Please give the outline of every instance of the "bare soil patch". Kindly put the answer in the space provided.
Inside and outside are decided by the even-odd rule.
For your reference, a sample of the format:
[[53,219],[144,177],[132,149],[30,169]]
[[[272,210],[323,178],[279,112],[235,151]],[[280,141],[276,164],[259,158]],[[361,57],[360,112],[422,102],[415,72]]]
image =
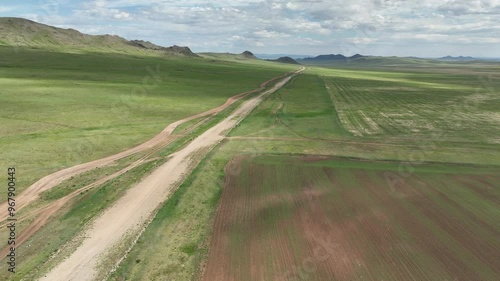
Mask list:
[[500,192],[500,186],[491,184],[500,180],[496,174],[452,173],[445,169],[442,173],[425,170],[392,187],[385,180],[384,173],[393,170],[372,169],[376,163],[341,160],[331,167],[332,159],[317,157],[287,157],[258,156],[233,159],[232,166],[239,164],[238,175],[231,174],[226,176],[224,189],[214,223],[213,234],[203,280],[394,280],[500,280],[500,244],[498,240],[500,212],[497,199]]

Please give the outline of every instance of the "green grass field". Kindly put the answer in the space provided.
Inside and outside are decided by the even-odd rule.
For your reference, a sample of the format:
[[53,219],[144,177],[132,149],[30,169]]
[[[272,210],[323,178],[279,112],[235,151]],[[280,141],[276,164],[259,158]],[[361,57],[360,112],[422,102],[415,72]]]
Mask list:
[[[107,53],[60,53],[40,50],[0,47],[0,81],[3,90],[0,96],[3,106],[0,116],[1,154],[2,166],[15,166],[17,170],[17,191],[21,191],[35,181],[48,174],[67,167],[122,151],[151,138],[172,122],[219,106],[232,96],[242,92],[258,88],[261,83],[293,69],[289,66],[265,62],[249,61],[236,62],[219,59],[139,56]],[[238,102],[218,115],[214,116],[192,132],[176,131],[185,135],[150,157],[158,157],[157,162],[144,164],[121,176],[75,198],[53,216],[44,227],[19,248],[19,270],[15,276],[9,274],[3,265],[0,280],[16,280],[37,278],[77,246],[69,241],[77,241],[86,223],[99,214],[152,169],[164,161],[167,156],[225,116],[239,104]],[[112,166],[93,170],[64,182],[42,195],[41,199],[18,213],[20,218],[70,192],[124,167],[141,155],[136,155],[122,160]],[[18,223],[17,231],[19,235],[33,221],[34,216]],[[50,258],[59,249],[62,256]],[[7,235],[4,228],[1,233]]]
[[318,76],[307,73],[297,77],[281,91],[271,96],[267,99],[247,118],[242,122],[240,126],[231,133],[231,136],[242,136],[285,137],[333,138],[350,135],[347,131],[343,128],[337,113],[325,87],[322,79]]
[[[14,276],[7,271],[7,263],[0,265],[0,280],[11,280],[36,279],[43,275],[44,271],[54,266],[72,252],[83,238],[80,233],[85,230],[85,225],[117,200],[127,189],[132,187],[145,176],[165,162],[168,156],[187,143],[193,138],[215,124],[235,109],[242,101],[234,104],[210,119],[204,124],[180,138],[151,156],[157,160],[150,162],[146,162],[125,174],[92,189],[81,193],[53,215],[50,221],[17,250],[22,253],[18,259],[21,268]],[[145,153],[125,158],[110,166],[91,170],[78,176],[73,177],[50,190],[43,193],[41,199],[17,213],[18,219],[23,218],[35,210],[64,196],[73,191],[121,169],[140,157]],[[162,267],[156,267],[155,261],[163,261],[165,257],[161,251],[157,252],[153,249],[161,249],[162,245],[151,243],[143,243],[144,240],[161,241],[166,237],[157,233],[158,222],[171,218],[173,211],[178,212],[179,198],[183,197],[184,192],[180,191],[173,196],[161,210],[146,232],[138,243],[143,246],[148,258],[143,258],[140,274],[145,278],[150,278],[150,274],[144,274],[145,270],[151,270],[151,274],[158,274],[155,270]],[[205,216],[207,222],[219,196],[215,194],[213,199],[203,199],[211,204],[203,204],[206,212],[199,213],[195,207],[199,204],[187,205],[182,201],[183,208],[182,222],[189,220],[196,222]],[[197,190],[192,195],[193,189],[188,190],[195,202],[214,192],[211,188],[204,190]],[[20,234],[31,223],[35,217],[31,216],[18,222],[17,230]],[[168,267],[176,268],[172,272],[181,276],[186,276],[185,270],[193,270],[192,267],[176,267],[167,262]],[[200,224],[201,231],[197,232],[193,231],[191,235],[182,234],[182,239],[190,239],[197,235],[206,233],[205,224]],[[115,265],[115,260],[101,262],[101,266],[109,268]],[[169,258],[175,265],[178,252],[174,248]],[[216,165],[204,163],[201,167],[223,166],[225,162],[221,162]],[[110,257],[118,259],[123,256],[123,252],[118,251]],[[200,260],[201,256],[197,252],[191,253],[190,258]],[[193,176],[187,179],[183,186],[190,185],[197,172]],[[128,245],[124,242],[118,250],[124,250]],[[222,180],[223,173],[213,179],[217,181]],[[154,268],[146,267],[152,260]],[[135,272],[139,267],[131,267]],[[136,260],[132,261],[133,266],[137,264]],[[8,234],[2,229],[3,236]],[[205,185],[207,179],[202,179]],[[183,261],[188,260],[182,256]],[[153,232],[153,237],[148,236]],[[181,190],[187,190],[182,186]],[[189,207],[193,207],[194,213]],[[190,225],[191,229],[196,226]]]
[[[291,70],[289,66],[263,62],[257,63],[242,63],[196,58],[168,57],[145,57],[98,53],[75,54],[49,52],[40,50],[20,49],[17,53],[10,47],[0,47],[0,82],[2,89],[0,100],[3,106],[0,116],[0,139],[2,166],[16,166],[19,172],[18,191],[22,190],[43,176],[69,166],[113,154],[138,144],[152,137],[169,124],[182,118],[216,107],[235,94],[257,88],[260,83]],[[6,192],[1,190],[0,195]]]

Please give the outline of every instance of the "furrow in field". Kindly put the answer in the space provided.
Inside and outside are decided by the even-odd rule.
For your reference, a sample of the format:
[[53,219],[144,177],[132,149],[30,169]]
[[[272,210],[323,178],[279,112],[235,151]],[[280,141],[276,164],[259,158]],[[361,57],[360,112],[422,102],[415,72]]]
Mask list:
[[[407,240],[411,248],[419,251],[417,252],[405,251],[403,255],[407,255],[411,259],[411,254],[421,258],[419,266],[427,268],[425,272],[420,272],[418,276],[420,280],[444,280],[449,279],[455,276],[472,276],[476,277],[476,273],[459,259],[450,250],[446,244],[436,236],[432,228],[428,228],[428,222],[421,219],[420,214],[410,207],[405,204],[406,200],[394,200],[390,197],[395,196],[388,191],[387,183],[378,179],[376,184],[372,178],[366,176],[365,180],[368,190],[373,197],[379,199],[382,204],[392,204],[391,211],[398,215],[394,217],[397,224],[400,224],[409,234],[412,240]],[[399,185],[399,194],[407,198],[410,196],[415,196],[415,190],[410,186],[406,184]],[[410,271],[408,275],[413,275]]]
[[[500,209],[500,193],[498,189],[493,187],[495,185],[491,182],[487,180],[490,179],[495,180],[490,176],[485,176],[481,177],[477,176],[471,179],[466,177],[457,177],[456,180],[462,184],[468,187],[485,200],[492,203],[496,205],[496,207]],[[500,232],[499,235],[500,237]]]
[[[419,171],[404,182],[391,187],[385,179],[385,171],[361,162],[348,162],[354,166],[344,166],[339,162],[318,157],[300,158],[289,158],[277,156],[256,156],[240,162],[241,173],[237,175],[227,175],[220,206],[214,224],[214,228],[204,280],[385,280],[390,281],[409,280],[413,281],[456,280],[497,280],[500,273],[495,265],[500,261],[500,257],[497,253],[500,245],[496,240],[498,233],[497,223],[499,214],[491,201],[480,200],[483,204],[471,204],[481,197],[463,184],[451,179],[460,175],[444,169],[442,173]],[[491,184],[493,173],[479,180],[463,175],[475,185]],[[318,240],[328,247],[319,250],[327,256],[318,257]],[[238,272],[224,266],[228,261]],[[475,213],[473,208],[484,210]],[[219,243],[226,238],[227,244]]]
[[[397,218],[400,224],[410,231],[412,238],[416,241],[418,245],[417,249],[421,249],[425,251],[427,259],[426,265],[435,264],[432,268],[439,269],[448,273],[450,277],[443,276],[440,278],[454,278],[459,277],[465,280],[483,280],[483,274],[492,274],[492,268],[480,262],[474,254],[469,252],[460,237],[463,233],[454,231],[460,229],[464,230],[465,225],[463,221],[458,221],[454,218],[454,214],[445,211],[435,202],[431,202],[429,198],[429,194],[423,186],[416,181],[410,179],[409,181],[398,185],[395,190],[391,193],[375,188],[376,184],[368,184],[369,189],[373,195],[379,198],[383,198],[384,193],[390,196],[397,196],[405,199],[404,201],[392,200],[394,208],[394,213],[400,214],[394,218]],[[468,240],[472,243],[482,243],[478,237],[473,236],[469,236]],[[423,280],[435,280],[437,272],[429,278]],[[391,202],[390,197],[386,197],[383,201]],[[430,184],[437,184],[434,180]]]
[[451,213],[446,211],[442,202],[438,204],[426,196],[420,194],[420,198],[415,204],[422,214],[432,222],[440,226],[442,230],[450,238],[448,242],[455,251],[457,253],[468,256],[468,264],[473,266],[476,271],[475,278],[477,278],[483,274],[490,276],[495,272],[498,277],[498,263],[500,259],[500,255],[497,250],[499,245],[490,240],[484,240],[482,235],[478,235],[478,228],[470,228],[471,222],[465,222],[461,219],[456,217],[458,213]]

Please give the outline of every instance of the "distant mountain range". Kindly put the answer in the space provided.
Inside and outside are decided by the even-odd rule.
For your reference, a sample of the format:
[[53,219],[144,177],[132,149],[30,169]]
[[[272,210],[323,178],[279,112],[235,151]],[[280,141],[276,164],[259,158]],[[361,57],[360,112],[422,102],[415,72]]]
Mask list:
[[500,61],[500,58],[490,58],[480,57],[462,56],[455,57],[451,56],[446,56],[444,57],[438,58],[438,60],[447,61]]
[[[59,28],[39,23],[22,18],[0,17],[0,46],[26,47],[68,52],[103,52],[148,55],[171,55],[193,57],[199,56],[186,47],[177,46],[165,47],[157,45],[147,41],[137,40],[130,40],[114,35],[87,35],[76,30]],[[276,54],[259,54],[255,55],[248,50],[240,54],[231,54],[199,53],[202,55],[214,57],[219,56],[235,59],[265,59],[282,63],[319,65],[357,63],[374,65],[381,64],[388,64],[411,63],[428,60],[433,60],[455,62],[482,61],[488,61],[499,62],[500,58],[478,58],[467,56],[447,56],[435,59],[410,57],[405,58],[397,57],[389,57],[367,56],[356,54],[352,56],[345,56],[341,54],[327,54],[315,56]]]
[[448,56],[444,57],[438,58],[439,60],[456,61],[466,61],[479,60],[479,59],[468,56],[467,57],[463,56],[455,57],[451,56]]
[[311,57],[300,59],[297,61],[312,62],[317,62],[336,61],[345,61],[354,60],[362,58],[366,57],[365,56],[358,54],[352,55],[354,56],[347,57],[341,54],[330,54],[328,55],[319,55],[315,57]]
[[311,57],[311,55],[304,55],[286,54],[255,54],[256,57],[260,59],[273,60],[278,59],[284,57],[289,57],[295,60],[304,58]]
[[[296,56],[285,55],[276,59],[266,59],[269,61],[273,61],[292,64],[319,64],[339,62],[347,62],[362,59],[367,57],[359,54],[352,55],[354,56],[347,57],[341,54],[329,54],[327,55],[319,55],[314,57],[308,56],[304,56],[294,55]],[[276,55],[256,55],[260,58],[267,57],[273,57]]]
[[35,48],[40,48],[61,51],[81,51],[104,52],[135,54],[177,55],[194,57],[198,56],[187,47],[174,46],[168,47],[159,46],[147,41],[135,40],[130,41],[115,35],[87,35],[73,29],[67,29],[59,28],[39,23],[29,20],[21,18],[7,18],[0,18],[0,46],[9,46]]

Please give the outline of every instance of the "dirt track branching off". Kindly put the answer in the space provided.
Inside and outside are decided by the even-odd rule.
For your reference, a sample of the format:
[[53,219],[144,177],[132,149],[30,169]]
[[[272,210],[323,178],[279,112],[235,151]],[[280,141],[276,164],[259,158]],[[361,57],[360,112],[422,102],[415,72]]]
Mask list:
[[88,230],[82,243],[70,257],[54,268],[40,280],[91,280],[97,276],[97,269],[98,261],[115,245],[121,241],[125,235],[139,231],[143,223],[147,221],[154,211],[171,193],[182,181],[191,169],[197,165],[195,156],[197,152],[213,148],[216,144],[222,140],[224,135],[237,124],[260,103],[263,97],[272,93],[287,83],[291,77],[287,76],[278,82],[270,89],[244,103],[228,117],[193,140],[185,147],[170,156],[169,160],[131,189],[110,208],[105,211],[98,219],[93,222],[92,227]]

